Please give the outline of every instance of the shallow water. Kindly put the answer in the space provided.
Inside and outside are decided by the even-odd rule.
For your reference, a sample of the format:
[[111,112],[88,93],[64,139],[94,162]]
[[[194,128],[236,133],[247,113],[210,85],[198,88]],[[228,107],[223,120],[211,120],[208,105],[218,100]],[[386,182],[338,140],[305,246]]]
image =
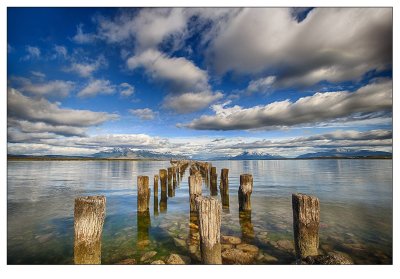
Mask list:
[[[73,264],[73,222],[74,198],[78,196],[105,195],[107,199],[106,212],[102,243],[102,264],[113,264],[133,257],[139,264],[141,256],[147,251],[158,252],[151,260],[164,259],[172,253],[190,256],[194,264],[199,263],[197,246],[188,244],[196,244],[196,234],[189,227],[188,169],[175,191],[175,196],[168,198],[166,211],[162,213],[159,206],[160,198],[154,203],[152,192],[150,203],[150,219],[146,221],[137,216],[136,180],[138,175],[149,175],[152,190],[154,174],[158,174],[158,170],[170,166],[169,162],[151,161],[8,161],[8,264]],[[259,247],[261,256],[253,263],[260,264],[289,264],[294,263],[291,198],[292,193],[299,192],[318,196],[321,206],[320,241],[321,253],[337,251],[347,254],[357,264],[392,264],[392,160],[272,160],[268,161],[214,161],[219,178],[221,168],[229,168],[230,207],[223,210],[221,234],[241,237],[243,242],[254,244]],[[239,216],[237,192],[240,173],[253,173],[254,183],[251,216]],[[203,195],[209,193],[207,186],[203,183]]]

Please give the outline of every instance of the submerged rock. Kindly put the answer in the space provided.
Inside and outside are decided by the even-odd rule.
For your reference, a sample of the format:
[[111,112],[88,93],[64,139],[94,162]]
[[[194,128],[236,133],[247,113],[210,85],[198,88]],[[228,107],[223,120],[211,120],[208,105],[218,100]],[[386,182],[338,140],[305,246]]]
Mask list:
[[174,238],[174,242],[175,246],[180,247],[181,247],[185,248],[186,246],[186,241],[178,238]]
[[233,245],[239,244],[241,243],[241,239],[239,237],[231,236],[221,236],[221,243],[224,244],[235,244]]
[[145,252],[147,253],[143,254],[140,260],[142,262],[148,261],[150,259],[156,255],[158,253],[155,251],[148,251],[150,252]]
[[238,249],[232,248],[233,249],[228,249],[222,252],[222,260],[223,264],[250,264],[254,263],[255,257],[256,255],[253,253],[244,252],[244,251]]
[[257,254],[259,250],[259,248],[257,246],[249,244],[240,244],[236,246],[236,248],[241,250],[245,252],[253,253]]
[[191,260],[189,257],[177,254],[171,254],[168,258],[166,262],[168,264],[173,264],[177,265],[182,264],[190,264]]
[[279,240],[275,242],[279,249],[280,248],[287,251],[293,251],[294,249],[294,245],[292,241],[288,240]]
[[136,264],[136,260],[132,258],[133,259],[126,259],[119,262],[116,264],[125,265],[132,265]]
[[153,265],[164,265],[165,263],[165,262],[161,260],[157,260],[150,263]]
[[354,263],[350,258],[345,256],[342,254],[332,252],[327,255],[308,256],[304,260],[306,264],[310,264],[319,265],[319,264],[324,265],[339,265],[354,264]]
[[234,248],[234,245],[232,244],[221,244],[221,250],[224,251],[225,250]]

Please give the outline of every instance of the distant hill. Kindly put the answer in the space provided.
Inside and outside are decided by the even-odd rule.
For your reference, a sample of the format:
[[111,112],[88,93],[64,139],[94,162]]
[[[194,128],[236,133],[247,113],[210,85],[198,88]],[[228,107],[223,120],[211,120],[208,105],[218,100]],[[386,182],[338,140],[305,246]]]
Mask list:
[[263,153],[251,152],[246,151],[236,156],[226,156],[213,158],[212,160],[269,160],[284,159],[286,158],[278,155],[272,155],[267,153]]
[[297,157],[297,158],[301,159],[316,158],[369,158],[373,157],[384,158],[391,158],[393,153],[381,151],[360,150],[340,149],[333,149],[331,150],[322,152],[310,153],[304,154]]
[[166,153],[160,153],[144,150],[133,150],[129,148],[124,148],[118,147],[105,151],[96,153],[91,156],[95,158],[118,159],[154,159],[158,160],[181,159],[187,159],[187,157],[173,154],[168,152]]

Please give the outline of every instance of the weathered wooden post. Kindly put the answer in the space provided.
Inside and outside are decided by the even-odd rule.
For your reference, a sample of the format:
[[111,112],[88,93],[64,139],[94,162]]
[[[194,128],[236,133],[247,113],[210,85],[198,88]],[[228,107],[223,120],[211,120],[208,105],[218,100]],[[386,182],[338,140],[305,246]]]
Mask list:
[[172,167],[169,167],[168,170],[168,197],[173,197],[173,191],[172,176],[173,176],[172,171],[173,173]]
[[154,187],[153,192],[154,190],[154,196],[153,205],[154,215],[157,216],[158,214],[158,183],[159,177],[158,175],[154,175]]
[[154,197],[158,197],[158,183],[159,177],[158,175],[154,175],[154,190],[153,188],[154,193]]
[[229,169],[224,168],[220,170],[222,171],[221,172],[220,189],[222,205],[225,208],[229,208],[229,182],[228,177]]
[[218,194],[217,185],[217,178],[216,167],[211,167],[210,182],[210,191],[212,196],[214,196]]
[[192,212],[197,211],[196,206],[196,201],[195,201],[198,196],[201,196],[202,192],[202,178],[200,174],[198,173],[199,174],[191,175],[189,177],[189,184],[190,204],[190,211]]
[[175,189],[177,186],[177,171],[176,167],[173,167],[173,188]]
[[105,216],[106,204],[106,200],[105,196],[89,196],[85,197],[79,197],[75,199],[74,212],[74,264],[101,264],[101,244],[102,232]]
[[251,202],[250,197],[252,192],[253,186],[253,178],[251,174],[244,174],[240,175],[240,186],[238,191],[239,203],[239,210],[242,211],[251,211]]
[[222,264],[221,251],[220,237],[221,217],[221,204],[218,199],[211,197],[198,197],[196,200],[198,210],[199,222],[200,242],[200,246],[202,261],[205,264]]
[[296,256],[298,259],[302,259],[308,256],[313,256],[318,255],[319,239],[319,232],[320,210],[319,202],[318,198],[299,193],[297,194],[292,194],[293,223],[294,237]]
[[160,208],[160,212],[166,212],[167,208],[167,171],[164,169],[160,169],[159,172],[161,187],[161,191]]
[[161,188],[161,192],[167,192],[167,171],[165,169],[161,169],[160,168],[159,173]]
[[144,212],[149,210],[149,201],[150,195],[149,180],[148,176],[138,176],[137,181],[137,208],[138,212]]

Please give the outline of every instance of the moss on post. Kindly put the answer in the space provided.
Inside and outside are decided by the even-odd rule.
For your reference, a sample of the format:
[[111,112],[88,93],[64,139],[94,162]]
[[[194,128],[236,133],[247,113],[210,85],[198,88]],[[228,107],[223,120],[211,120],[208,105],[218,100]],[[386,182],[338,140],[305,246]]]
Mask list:
[[103,196],[90,196],[86,197],[79,197],[75,199],[74,214],[74,264],[101,264],[101,243],[102,231],[104,223],[106,206],[106,198]]

